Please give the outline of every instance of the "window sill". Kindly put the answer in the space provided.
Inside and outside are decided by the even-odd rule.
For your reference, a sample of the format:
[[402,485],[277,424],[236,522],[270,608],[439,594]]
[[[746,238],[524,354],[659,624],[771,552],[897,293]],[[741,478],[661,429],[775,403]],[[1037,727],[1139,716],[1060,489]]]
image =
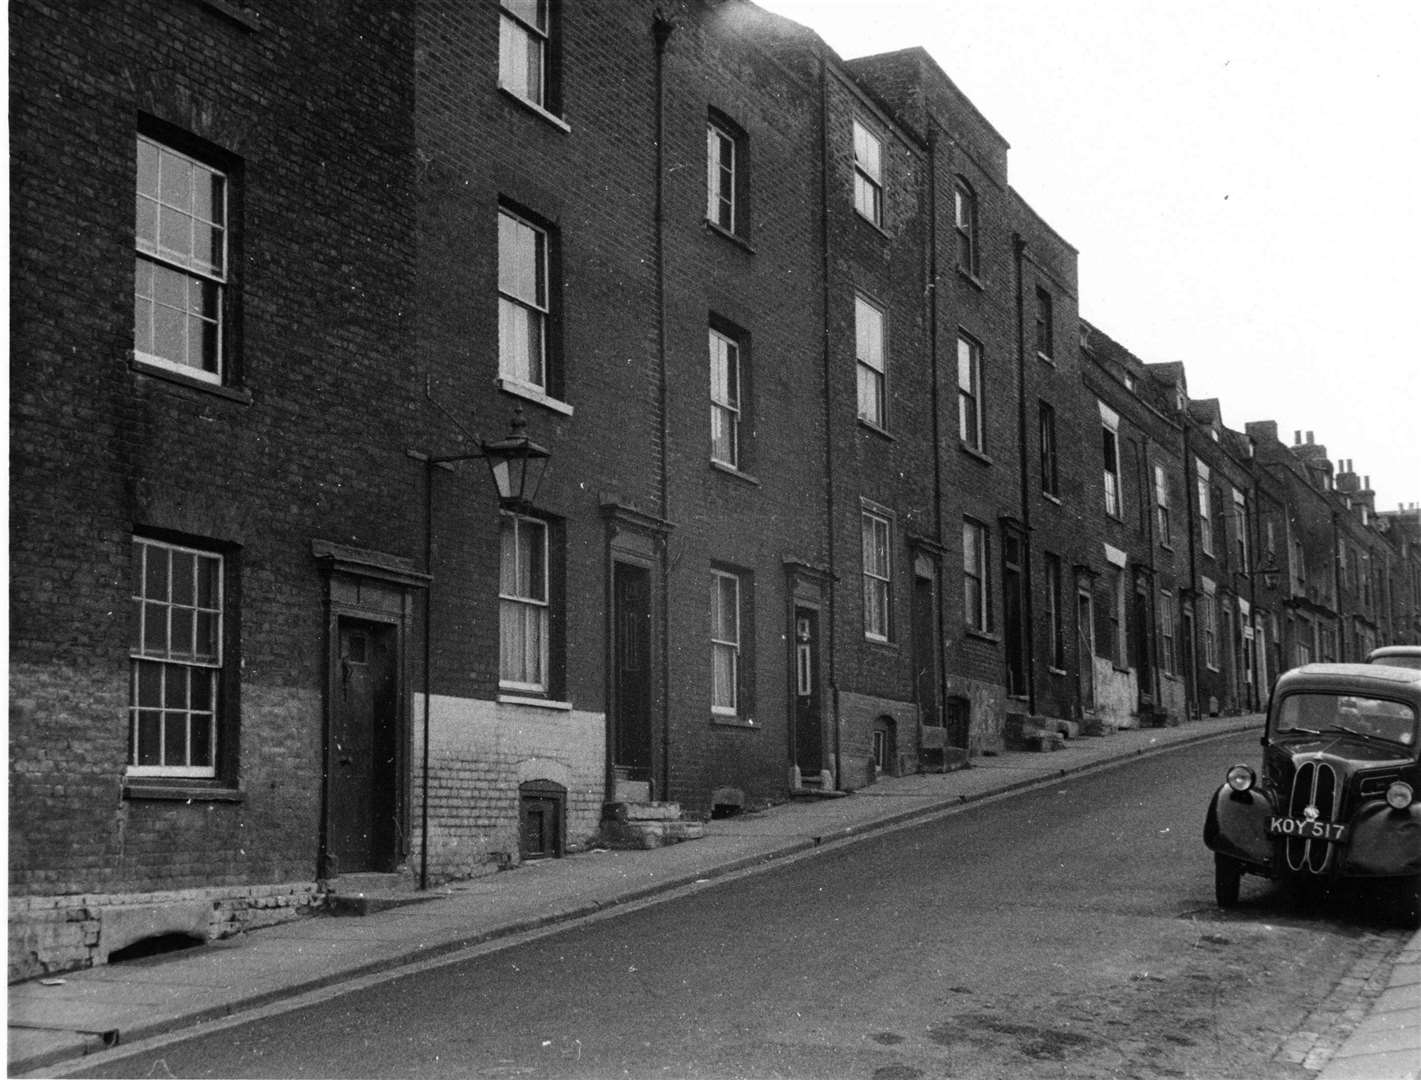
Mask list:
[[761,482],[751,474],[746,473],[735,467],[726,463],[712,459],[709,463],[712,469],[727,476],[732,477],[744,483],[757,487],[761,486]]
[[899,651],[900,645],[891,639],[873,636],[865,633],[864,638],[865,643],[869,645],[892,651]]
[[957,275],[962,279],[979,291],[985,291],[985,286],[978,276],[960,265],[956,267]]
[[496,379],[496,385],[503,391],[536,403],[556,412],[569,416],[574,415],[574,407],[566,402],[550,396],[535,386],[506,377],[501,376]]
[[755,250],[744,237],[715,223],[709,219],[704,219],[703,223],[707,231],[729,242],[742,249],[748,254],[756,254]]
[[535,707],[555,711],[570,712],[573,707],[571,702],[561,701],[523,695],[514,693],[500,692],[496,698],[497,704]]
[[156,778],[126,778],[123,782],[122,794],[124,799],[132,801],[178,801],[191,803],[198,802],[217,802],[236,803],[244,801],[246,795],[241,789],[223,786],[214,786],[200,782],[179,780],[167,781]]
[[1060,497],[1049,492],[1043,491],[1040,493],[1044,499],[1059,507],[1063,505],[1062,501]]
[[994,645],[999,645],[1001,641],[1000,636],[968,626],[964,628],[964,633],[968,637],[992,643]]
[[742,718],[738,716],[711,714],[710,723],[715,726],[745,730],[759,730],[759,726],[753,718]]
[[226,0],[198,0],[201,5],[231,20],[248,31],[260,31],[263,26],[261,19],[254,13]]
[[546,122],[564,133],[570,134],[572,129],[568,123],[559,117],[533,102],[504,86],[498,87],[502,94]]
[[253,399],[250,391],[244,388],[229,387],[185,375],[179,372],[145,363],[135,358],[131,360],[130,367],[135,373],[147,376],[180,386],[199,391],[243,405],[251,405]]
[[875,221],[866,215],[856,206],[855,211],[856,215],[861,222],[869,226],[884,239],[890,239],[889,235],[882,223]]
[[1161,541],[1159,545],[1162,550],[1168,551],[1172,553],[1174,550],[1173,545],[1167,542]]
[[1056,359],[1051,355],[1038,350],[1036,354],[1039,360],[1052,366],[1056,366]]
[[896,441],[895,437],[887,430],[878,424],[860,415],[856,418],[859,425],[870,432],[891,442]]
[[1065,669],[1053,666],[1048,666],[1048,673],[1057,676],[1066,676],[1069,674]]
[[993,459],[979,449],[975,448],[964,442],[959,442],[959,448],[961,452],[983,464],[989,466],[994,465]]

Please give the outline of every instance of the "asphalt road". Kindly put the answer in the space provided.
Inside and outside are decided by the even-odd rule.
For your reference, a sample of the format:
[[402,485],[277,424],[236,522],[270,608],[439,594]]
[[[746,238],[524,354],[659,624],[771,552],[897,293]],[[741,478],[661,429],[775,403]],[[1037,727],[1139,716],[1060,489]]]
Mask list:
[[1343,976],[1398,949],[1407,934],[1378,897],[1362,893],[1300,898],[1265,882],[1246,878],[1241,906],[1225,915],[1212,902],[1212,860],[1199,839],[1206,801],[1229,762],[1257,758],[1257,736],[1247,734],[1181,749],[994,802],[608,919],[594,921],[473,959],[402,977],[330,1001],[107,1062],[99,1076],[677,1077],[916,1078],[1307,1077],[1295,1047],[1326,1043],[1339,1011]]

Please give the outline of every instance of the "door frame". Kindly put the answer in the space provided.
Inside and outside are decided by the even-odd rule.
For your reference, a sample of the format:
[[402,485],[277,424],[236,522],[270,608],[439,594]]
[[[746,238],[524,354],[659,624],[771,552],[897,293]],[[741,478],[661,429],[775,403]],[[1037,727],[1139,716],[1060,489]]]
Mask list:
[[409,855],[411,843],[412,741],[409,644],[417,591],[426,590],[431,576],[415,570],[413,560],[315,539],[311,548],[325,579],[325,631],[321,761],[321,805],[317,851],[317,878],[326,881],[340,872],[331,848],[333,771],[332,766],[334,712],[340,677],[339,634],[342,618],[392,626],[394,645],[395,756],[394,799],[397,820],[394,856],[401,861]]
[[832,630],[828,601],[830,577],[828,569],[786,558],[783,562],[786,574],[784,622],[786,644],[785,663],[785,741],[787,785],[790,790],[800,788],[807,777],[800,765],[798,757],[798,667],[796,608],[814,610],[817,619],[814,674],[818,699],[821,765],[816,777],[823,789],[832,789],[838,784],[838,755],[836,711],[829,680]]

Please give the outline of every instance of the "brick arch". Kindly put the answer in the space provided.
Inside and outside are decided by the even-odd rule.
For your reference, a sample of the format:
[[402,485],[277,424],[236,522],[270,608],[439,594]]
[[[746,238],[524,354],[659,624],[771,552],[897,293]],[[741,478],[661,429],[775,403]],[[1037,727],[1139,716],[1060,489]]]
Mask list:
[[571,790],[572,786],[570,769],[564,763],[551,759],[539,757],[522,759],[517,765],[517,782],[521,784],[529,781],[542,780],[552,781],[558,784],[565,790]]

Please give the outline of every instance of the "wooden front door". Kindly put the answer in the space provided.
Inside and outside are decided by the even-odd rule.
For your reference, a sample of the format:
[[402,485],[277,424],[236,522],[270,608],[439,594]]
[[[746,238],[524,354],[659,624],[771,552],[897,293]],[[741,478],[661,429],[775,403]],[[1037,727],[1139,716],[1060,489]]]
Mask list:
[[818,629],[818,611],[814,608],[796,605],[793,610],[793,670],[791,674],[795,691],[794,724],[794,747],[795,763],[805,779],[816,778],[825,769]]
[[1004,640],[1008,687],[1008,693],[1014,696],[1026,696],[1028,692],[1025,643],[1026,625],[1024,606],[1023,541],[1014,531],[1008,530],[1003,536],[1003,578]]
[[650,780],[652,771],[651,644],[651,603],[650,572],[646,568],[626,563],[615,563],[613,579],[613,689],[614,693],[612,730],[613,764],[618,776],[635,781]]
[[940,704],[940,682],[937,595],[934,577],[929,574],[917,573],[914,578],[912,616],[912,645],[915,675],[915,687],[922,723],[931,726],[940,726],[943,721]]
[[397,635],[395,626],[345,617],[339,621],[329,746],[327,750],[330,818],[327,850],[334,859],[334,872],[390,871],[398,862],[398,703],[396,699]]

